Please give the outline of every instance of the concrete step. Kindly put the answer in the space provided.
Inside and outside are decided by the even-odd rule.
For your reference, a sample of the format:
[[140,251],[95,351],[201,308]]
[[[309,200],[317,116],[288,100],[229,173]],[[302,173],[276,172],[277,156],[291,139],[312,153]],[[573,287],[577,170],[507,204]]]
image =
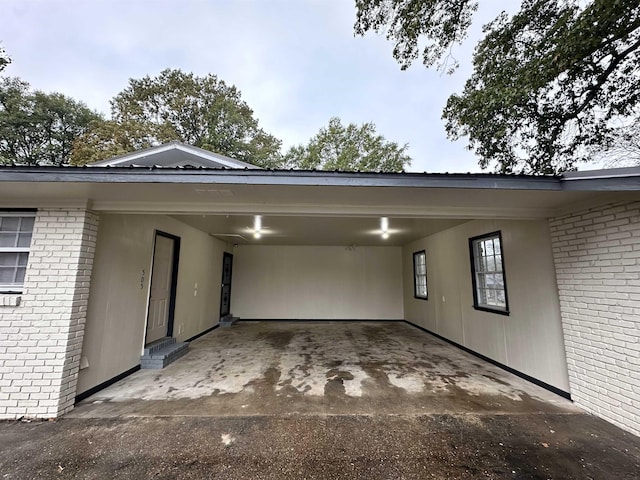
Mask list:
[[235,317],[231,315],[227,315],[227,316],[221,318],[219,323],[221,327],[229,327],[233,325],[234,323],[240,319],[239,317]]
[[160,339],[151,343],[144,348],[143,355],[151,355],[171,345],[176,343],[176,339],[173,337],[164,337]]
[[170,341],[163,341],[161,347],[157,348],[155,343],[145,348],[145,352],[141,358],[141,369],[161,369],[173,362],[187,353],[189,348],[189,344],[185,342],[177,342],[175,338],[171,338]]

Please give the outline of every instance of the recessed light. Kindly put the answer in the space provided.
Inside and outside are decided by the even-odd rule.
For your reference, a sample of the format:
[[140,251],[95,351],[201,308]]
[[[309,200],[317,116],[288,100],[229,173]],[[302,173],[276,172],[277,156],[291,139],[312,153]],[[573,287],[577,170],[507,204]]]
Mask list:
[[255,239],[260,239],[262,235],[262,218],[259,214],[254,217],[254,231],[253,235]]
[[384,239],[388,239],[389,237],[389,231],[388,233],[389,226],[389,221],[387,217],[381,217],[380,222],[382,238]]

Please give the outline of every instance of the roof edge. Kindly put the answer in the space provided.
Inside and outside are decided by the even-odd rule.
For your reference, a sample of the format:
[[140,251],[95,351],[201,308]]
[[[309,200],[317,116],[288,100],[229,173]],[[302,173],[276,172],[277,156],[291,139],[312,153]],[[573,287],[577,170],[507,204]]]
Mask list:
[[276,185],[289,186],[327,186],[444,188],[477,189],[561,190],[558,176],[530,176],[482,173],[453,174],[449,173],[384,173],[362,172],[340,172],[284,170],[238,169],[214,169],[183,167],[115,167],[111,166],[93,167],[0,167],[0,182],[60,182],[105,183],[230,184]]
[[311,186],[396,187],[475,189],[505,189],[561,191],[640,191],[640,167],[593,171],[573,172],[560,176],[521,175],[494,173],[421,173],[415,172],[393,173],[320,171],[314,170],[272,170],[241,168],[223,169],[196,167],[85,166],[81,167],[69,166],[60,167],[0,166],[0,182],[64,182],[99,183],[235,184]]
[[604,169],[577,171],[566,172],[561,175],[563,181],[583,180],[590,179],[605,179],[631,177],[636,177],[640,176],[640,166],[633,167],[624,167]]

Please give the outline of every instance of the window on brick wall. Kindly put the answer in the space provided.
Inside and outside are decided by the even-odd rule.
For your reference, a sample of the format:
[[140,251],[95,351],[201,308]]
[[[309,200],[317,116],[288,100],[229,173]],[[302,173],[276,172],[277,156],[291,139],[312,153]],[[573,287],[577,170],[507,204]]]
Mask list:
[[426,252],[424,251],[415,252],[413,255],[414,283],[414,296],[415,298],[427,300],[428,296],[426,261]]
[[25,276],[35,217],[35,213],[29,212],[0,212],[0,292],[21,292]]
[[474,302],[475,309],[509,315],[506,280],[504,269],[504,259],[503,255],[501,234],[499,231],[469,239]]

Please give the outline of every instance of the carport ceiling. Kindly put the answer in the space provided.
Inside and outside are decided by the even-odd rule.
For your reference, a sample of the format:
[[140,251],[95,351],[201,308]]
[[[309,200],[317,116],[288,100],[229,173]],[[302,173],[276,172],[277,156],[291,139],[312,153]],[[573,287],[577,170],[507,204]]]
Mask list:
[[379,217],[292,216],[262,216],[261,238],[255,239],[253,235],[254,216],[248,215],[173,215],[179,220],[224,241],[236,244],[281,245],[348,245],[371,246],[401,246],[412,241],[452,227],[467,221],[469,219],[445,219],[389,218],[389,238],[383,240]]

